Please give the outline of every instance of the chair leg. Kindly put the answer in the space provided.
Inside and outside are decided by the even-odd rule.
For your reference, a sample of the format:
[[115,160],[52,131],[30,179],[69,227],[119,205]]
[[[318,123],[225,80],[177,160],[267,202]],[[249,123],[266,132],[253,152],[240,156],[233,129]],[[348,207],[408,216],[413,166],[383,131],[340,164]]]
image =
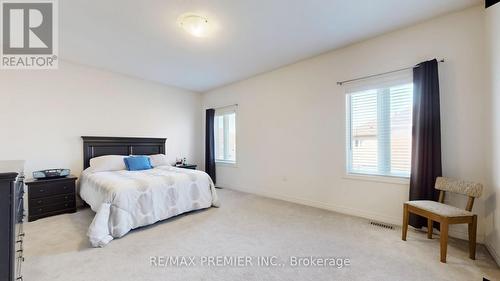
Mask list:
[[448,221],[445,219],[440,222],[440,261],[444,263],[446,263],[447,250],[448,234]]
[[429,217],[427,220],[427,237],[428,239],[432,239],[433,231],[433,222]]
[[473,219],[471,224],[470,222],[468,225],[469,245],[469,255],[472,260],[475,260],[476,246],[476,242],[477,222],[477,217],[475,214],[472,219]]
[[403,216],[402,233],[402,240],[405,241],[406,241],[408,226],[409,216],[408,205],[406,204],[404,204],[403,212]]

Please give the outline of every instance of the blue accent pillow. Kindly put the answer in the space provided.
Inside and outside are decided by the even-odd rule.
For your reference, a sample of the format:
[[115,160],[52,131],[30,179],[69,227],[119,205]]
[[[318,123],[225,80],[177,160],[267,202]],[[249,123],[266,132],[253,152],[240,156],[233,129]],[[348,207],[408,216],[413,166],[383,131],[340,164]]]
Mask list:
[[127,170],[132,171],[145,170],[152,169],[151,163],[150,162],[150,158],[147,156],[131,156],[133,157],[128,157],[124,158],[124,161],[127,168]]

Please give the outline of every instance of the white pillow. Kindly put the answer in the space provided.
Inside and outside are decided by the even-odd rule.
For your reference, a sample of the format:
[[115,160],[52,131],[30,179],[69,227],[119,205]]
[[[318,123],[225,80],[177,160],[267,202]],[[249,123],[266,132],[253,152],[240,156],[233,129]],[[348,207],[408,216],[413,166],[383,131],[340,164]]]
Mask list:
[[127,156],[113,155],[108,155],[104,156],[101,156],[90,159],[90,168],[91,168],[93,172],[114,171],[122,170],[126,170],[124,159]]
[[155,155],[150,155],[150,161],[152,166],[155,167],[169,165],[167,158],[168,157],[164,154],[157,154]]

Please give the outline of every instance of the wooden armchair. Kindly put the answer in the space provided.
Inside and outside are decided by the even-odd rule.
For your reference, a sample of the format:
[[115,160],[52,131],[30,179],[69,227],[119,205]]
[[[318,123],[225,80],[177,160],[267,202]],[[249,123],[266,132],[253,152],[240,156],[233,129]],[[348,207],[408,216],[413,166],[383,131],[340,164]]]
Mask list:
[[[475,198],[480,197],[482,192],[483,187],[481,184],[441,177],[437,177],[435,189],[440,190],[439,198],[439,202],[424,200],[409,201],[404,203],[402,235],[402,240],[406,241],[408,227],[409,213],[412,213],[427,218],[428,231],[427,235],[430,240],[432,238],[433,222],[435,221],[440,223],[440,261],[446,263],[448,235],[448,228],[449,224],[457,224],[468,223],[469,247],[469,255],[471,259],[475,260],[476,244],[477,216],[471,212]],[[463,194],[469,197],[465,210],[444,204],[445,191]]]

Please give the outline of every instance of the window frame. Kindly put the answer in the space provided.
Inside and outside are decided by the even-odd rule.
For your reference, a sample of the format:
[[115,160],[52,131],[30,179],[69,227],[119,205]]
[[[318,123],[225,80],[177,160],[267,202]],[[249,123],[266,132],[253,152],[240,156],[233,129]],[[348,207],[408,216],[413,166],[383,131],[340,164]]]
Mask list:
[[[232,106],[227,106],[223,107],[215,108],[215,113],[214,117],[222,116],[233,113],[235,114],[235,145],[236,149],[235,154],[235,160],[217,159],[217,153],[215,156],[215,161],[216,165],[235,167],[237,167],[238,155],[238,119],[237,105],[230,105]],[[226,133],[228,130],[225,125],[224,128],[224,137],[227,138]],[[217,138],[215,135],[214,143],[215,141],[215,145],[217,148]],[[224,146],[224,149],[226,149],[226,146]],[[214,130],[216,129],[214,125]],[[223,143],[227,143],[226,141]]]
[[410,175],[399,175],[393,174],[391,175],[358,171],[352,169],[352,124],[351,101],[351,94],[367,90],[378,89],[413,83],[413,73],[409,70],[399,72],[381,76],[376,78],[372,78],[354,82],[344,86],[345,102],[345,138],[344,137],[345,143],[345,172],[344,179],[373,181],[378,182],[401,184],[409,184]]

